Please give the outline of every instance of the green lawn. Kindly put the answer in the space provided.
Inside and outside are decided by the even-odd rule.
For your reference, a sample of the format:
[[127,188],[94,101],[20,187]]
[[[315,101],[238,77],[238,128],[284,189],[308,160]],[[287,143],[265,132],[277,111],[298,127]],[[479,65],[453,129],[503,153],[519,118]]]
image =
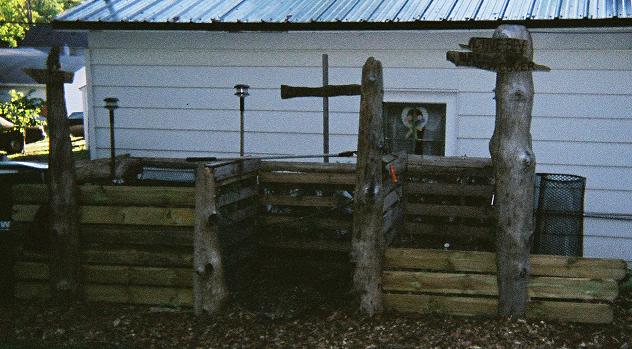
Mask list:
[[[49,141],[47,137],[44,140],[26,145],[25,151],[24,155],[20,153],[16,154],[8,155],[9,159],[16,161],[28,161],[47,162],[49,153]],[[75,160],[84,159],[88,159],[89,155],[84,138],[80,137],[71,137],[73,148],[73,153]]]

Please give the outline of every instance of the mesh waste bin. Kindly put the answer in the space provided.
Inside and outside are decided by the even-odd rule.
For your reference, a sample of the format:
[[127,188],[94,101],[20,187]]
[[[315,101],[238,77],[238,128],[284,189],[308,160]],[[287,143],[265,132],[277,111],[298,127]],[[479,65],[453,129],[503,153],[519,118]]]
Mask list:
[[536,173],[535,204],[536,217],[533,249],[533,253],[540,254],[573,256],[583,256],[583,231],[584,197],[586,178],[567,174],[560,174]]
[[22,162],[0,161],[0,203],[0,302],[9,302],[13,297],[13,268],[15,257],[15,252],[16,238],[12,230],[12,206],[13,202],[12,193],[12,186],[17,183],[43,183],[47,168],[46,164]]

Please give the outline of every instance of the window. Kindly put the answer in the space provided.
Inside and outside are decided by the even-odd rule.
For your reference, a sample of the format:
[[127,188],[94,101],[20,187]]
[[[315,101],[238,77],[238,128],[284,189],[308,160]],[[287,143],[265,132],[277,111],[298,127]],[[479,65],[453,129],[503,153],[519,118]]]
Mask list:
[[446,113],[447,109],[446,104],[440,103],[418,103],[386,102],[383,107],[384,113],[385,136],[387,152],[397,152],[405,150],[410,154],[429,155],[442,156],[446,155]]

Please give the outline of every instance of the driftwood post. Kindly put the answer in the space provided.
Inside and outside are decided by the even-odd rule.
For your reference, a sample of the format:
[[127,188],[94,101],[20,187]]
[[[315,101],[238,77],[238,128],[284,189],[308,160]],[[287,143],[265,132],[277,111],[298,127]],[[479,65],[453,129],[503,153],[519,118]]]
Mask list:
[[496,103],[496,120],[494,132],[489,145],[493,164],[496,183],[495,202],[497,216],[496,249],[497,280],[499,297],[498,308],[498,316],[516,318],[524,316],[528,300],[528,285],[530,274],[529,254],[534,225],[534,202],[535,156],[532,150],[532,141],[530,130],[534,90],[532,75],[533,70],[549,71],[549,68],[532,63],[533,51],[531,36],[526,27],[515,25],[501,25],[495,31],[492,38],[471,38],[469,45],[463,46],[473,52],[448,52],[448,59],[457,65],[473,66],[497,72],[495,95]]
[[228,296],[225,280],[218,235],[218,219],[216,203],[216,189],[213,170],[203,165],[199,165],[196,170],[196,183],[194,241],[193,267],[194,267],[193,279],[194,311],[196,315],[200,315],[204,311],[210,314],[214,314],[220,311]]
[[47,70],[31,69],[24,70],[35,80],[46,85],[46,95],[48,111],[47,120],[49,128],[49,168],[48,172],[49,208],[49,219],[51,238],[51,254],[49,263],[50,273],[50,283],[53,298],[59,301],[66,301],[74,299],[79,295],[80,289],[79,221],[79,215],[77,199],[78,191],[75,180],[75,169],[67,119],[64,90],[64,83],[72,82],[73,73],[60,70],[59,47],[52,47],[47,60]]
[[383,215],[384,195],[382,183],[383,131],[382,109],[383,97],[383,82],[381,62],[371,57],[365,63],[362,74],[360,115],[356,172],[356,182],[353,208],[354,212],[351,259],[355,264],[353,280],[354,291],[358,294],[360,302],[359,307],[360,311],[370,316],[383,311],[382,288],[382,270],[385,241],[383,230]]

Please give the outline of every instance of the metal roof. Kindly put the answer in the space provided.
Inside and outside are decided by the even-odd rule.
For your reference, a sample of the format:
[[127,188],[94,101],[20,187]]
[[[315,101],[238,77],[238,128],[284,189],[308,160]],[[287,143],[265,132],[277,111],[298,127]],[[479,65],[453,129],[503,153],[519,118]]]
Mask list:
[[632,0],[88,0],[58,16],[54,24],[58,28],[128,28],[184,27],[211,29],[299,29],[354,28],[353,23],[358,28],[376,29],[405,28],[413,24],[419,27],[476,27],[483,23],[496,26],[501,22],[523,22],[527,24],[562,26],[623,24],[630,25],[632,17]]

